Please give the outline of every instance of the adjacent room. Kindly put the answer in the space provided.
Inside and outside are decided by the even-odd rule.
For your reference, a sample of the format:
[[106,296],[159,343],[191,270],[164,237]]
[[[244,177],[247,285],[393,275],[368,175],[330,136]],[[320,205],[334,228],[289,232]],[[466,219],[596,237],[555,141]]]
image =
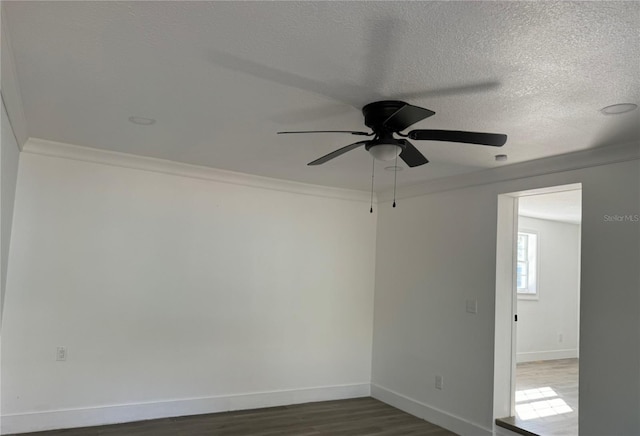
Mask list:
[[513,308],[514,345],[512,358],[515,365],[512,381],[513,403],[512,416],[496,421],[501,424],[514,425],[535,434],[554,435],[579,435],[579,343],[581,204],[582,193],[580,183],[517,193],[517,231],[513,253],[515,298]]
[[501,436],[526,435],[637,436],[640,432],[640,76],[640,2],[438,2],[1,1],[0,284],[0,435],[135,435],[360,435]]

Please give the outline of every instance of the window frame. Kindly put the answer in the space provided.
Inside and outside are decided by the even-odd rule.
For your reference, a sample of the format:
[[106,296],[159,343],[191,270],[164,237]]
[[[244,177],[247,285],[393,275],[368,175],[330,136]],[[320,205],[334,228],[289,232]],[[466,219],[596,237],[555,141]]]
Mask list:
[[[525,228],[519,228],[517,232],[517,237],[521,234],[535,235],[534,254],[533,256],[528,256],[531,252],[531,238],[528,238],[528,245],[527,262],[528,266],[527,271],[527,288],[517,288],[517,266],[519,261],[518,258],[518,238],[516,238],[515,255],[515,292],[519,300],[539,300],[540,282],[539,282],[540,260],[540,236],[538,231],[536,230]],[[533,292],[530,289],[532,285],[531,281],[533,278]],[[519,289],[528,289],[524,292]],[[530,272],[532,268],[534,272]]]

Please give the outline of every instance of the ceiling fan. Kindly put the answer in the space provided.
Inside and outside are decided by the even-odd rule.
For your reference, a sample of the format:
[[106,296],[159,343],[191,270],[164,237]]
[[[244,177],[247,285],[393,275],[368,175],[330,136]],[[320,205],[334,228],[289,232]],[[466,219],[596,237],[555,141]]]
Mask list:
[[[409,104],[402,101],[392,100],[385,100],[371,103],[364,106],[362,110],[365,124],[373,132],[353,131],[294,131],[276,132],[280,134],[325,133],[348,133],[352,135],[373,137],[372,139],[359,141],[336,150],[309,163],[312,166],[323,164],[345,153],[363,146],[376,160],[389,161],[399,157],[410,167],[415,167],[428,163],[428,159],[410,142],[406,139],[454,142],[500,147],[506,143],[507,135],[500,134],[447,130],[420,129],[402,133],[405,129],[418,122],[434,115],[434,111]],[[394,134],[402,137],[397,139]]]

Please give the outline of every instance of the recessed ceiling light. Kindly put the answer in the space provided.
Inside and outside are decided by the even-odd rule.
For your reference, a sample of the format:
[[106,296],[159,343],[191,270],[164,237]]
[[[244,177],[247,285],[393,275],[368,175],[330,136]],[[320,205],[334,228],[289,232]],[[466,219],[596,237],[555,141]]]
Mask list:
[[151,125],[155,124],[156,120],[148,118],[136,116],[132,116],[127,119],[131,122],[138,125]]
[[615,115],[622,114],[633,111],[638,108],[638,105],[631,103],[622,103],[620,104],[616,104],[604,107],[599,111],[605,115]]
[[388,166],[384,168],[385,170],[395,172],[404,170],[403,169],[403,167],[399,166]]
[[499,162],[502,162],[507,161],[507,157],[508,158],[506,154],[497,154],[499,155],[495,155],[495,160]]

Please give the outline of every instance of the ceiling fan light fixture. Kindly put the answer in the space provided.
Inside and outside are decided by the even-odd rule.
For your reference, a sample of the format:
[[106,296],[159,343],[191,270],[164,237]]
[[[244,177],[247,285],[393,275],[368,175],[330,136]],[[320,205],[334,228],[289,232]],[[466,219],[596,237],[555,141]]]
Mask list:
[[378,144],[370,147],[368,151],[375,159],[383,161],[389,161],[393,160],[402,152],[402,148],[398,145],[394,144],[386,144]]

